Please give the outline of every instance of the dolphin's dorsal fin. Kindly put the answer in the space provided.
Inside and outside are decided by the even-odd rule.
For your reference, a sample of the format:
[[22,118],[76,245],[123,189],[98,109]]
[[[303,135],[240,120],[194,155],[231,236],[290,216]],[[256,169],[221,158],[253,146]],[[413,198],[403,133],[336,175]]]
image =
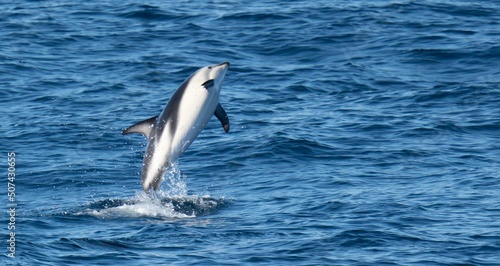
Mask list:
[[137,123],[122,131],[122,135],[123,135],[134,133],[139,133],[143,135],[147,138],[149,138],[150,134],[158,116],[155,116],[150,118],[143,121]]
[[225,111],[222,107],[220,103],[218,103],[214,114],[220,121],[226,133],[229,131],[230,127],[229,120],[227,115]]

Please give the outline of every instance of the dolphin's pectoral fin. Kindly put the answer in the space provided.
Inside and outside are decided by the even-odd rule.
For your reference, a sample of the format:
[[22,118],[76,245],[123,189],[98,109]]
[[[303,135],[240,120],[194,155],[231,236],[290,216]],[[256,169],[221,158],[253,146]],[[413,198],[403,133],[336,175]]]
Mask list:
[[226,133],[229,131],[230,127],[229,120],[227,115],[225,111],[222,107],[220,103],[218,103],[214,114],[220,121]]
[[209,88],[214,86],[215,85],[214,80],[215,79],[212,79],[208,80],[202,84],[203,87],[208,90]]
[[131,126],[123,131],[122,130],[122,135],[124,135],[134,133],[139,133],[143,135],[147,138],[149,138],[149,136],[158,116],[155,116],[135,124]]

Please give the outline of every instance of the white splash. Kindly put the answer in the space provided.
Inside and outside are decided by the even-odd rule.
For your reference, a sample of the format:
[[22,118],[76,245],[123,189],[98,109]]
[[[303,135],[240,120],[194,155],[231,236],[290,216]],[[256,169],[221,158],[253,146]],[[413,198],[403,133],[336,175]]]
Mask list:
[[186,177],[182,175],[179,166],[177,162],[173,162],[165,175],[163,185],[168,187],[164,190],[157,191],[158,196],[163,197],[183,197],[187,196],[187,190]]
[[122,205],[114,207],[95,210],[88,210],[81,214],[87,214],[95,217],[104,219],[123,218],[136,218],[141,217],[165,219],[194,218],[194,215],[187,215],[182,213],[176,212],[173,205],[169,202],[163,203],[159,200],[151,197],[141,190],[137,192],[137,196],[125,202]]
[[[95,202],[96,207],[91,207],[80,213],[84,215],[91,215],[98,218],[108,219],[119,218],[135,218],[139,217],[163,219],[195,218],[197,213],[202,215],[216,209],[219,205],[220,201],[211,199],[209,195],[200,196],[192,195],[188,195],[186,177],[181,174],[178,163],[177,162],[172,164],[164,177],[164,181],[162,185],[164,189],[148,194],[141,190],[136,193],[135,197],[126,199],[109,200],[104,200],[107,202]],[[112,202],[109,206],[108,201]]]

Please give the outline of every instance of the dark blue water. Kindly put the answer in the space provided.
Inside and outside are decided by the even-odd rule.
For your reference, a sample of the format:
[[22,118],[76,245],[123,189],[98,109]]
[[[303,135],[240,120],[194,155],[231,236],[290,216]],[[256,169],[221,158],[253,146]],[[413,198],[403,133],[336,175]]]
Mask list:
[[[56,1],[21,1],[0,4],[0,98],[2,114],[0,147],[2,170],[0,205],[4,211],[0,219],[2,265],[230,265],[249,264],[290,265],[499,265],[500,256],[500,4],[495,1],[352,1],[85,1]],[[226,135],[215,117],[180,159],[176,170],[168,173],[157,200],[151,200],[141,192],[140,175],[145,139],[138,135],[121,136],[122,129],[159,113],[175,89],[197,68],[226,61],[232,62],[219,98],[229,116],[232,130]],[[8,152],[15,152],[15,230],[9,230]],[[15,259],[7,248],[13,242],[15,246]],[[9,241],[9,233],[15,233],[15,242]]]

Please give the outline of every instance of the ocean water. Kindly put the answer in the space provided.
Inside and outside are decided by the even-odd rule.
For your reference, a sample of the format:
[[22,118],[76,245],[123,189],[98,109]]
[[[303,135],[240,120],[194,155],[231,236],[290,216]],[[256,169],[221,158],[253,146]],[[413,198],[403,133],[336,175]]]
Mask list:
[[[500,4],[496,1],[261,1],[31,1],[20,1],[0,4],[0,98],[2,114],[0,148],[2,164],[0,234],[1,265],[467,265],[500,265]],[[122,136],[120,131],[143,119],[159,114],[176,88],[197,68],[226,61],[232,62],[222,87],[220,101],[229,115],[232,130],[226,134],[215,117],[167,174],[157,198],[151,199],[142,192],[140,181],[141,164],[146,142],[141,135]],[[8,180],[8,173],[15,173],[15,179]],[[9,169],[8,159],[16,163]]]

